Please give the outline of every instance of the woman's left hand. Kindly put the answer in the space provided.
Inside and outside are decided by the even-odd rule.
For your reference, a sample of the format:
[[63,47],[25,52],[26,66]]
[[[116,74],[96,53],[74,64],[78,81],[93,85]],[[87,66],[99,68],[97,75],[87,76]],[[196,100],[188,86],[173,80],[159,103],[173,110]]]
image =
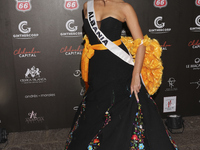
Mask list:
[[131,96],[133,93],[134,92],[135,97],[138,102],[139,100],[138,93],[139,93],[141,88],[140,75],[135,75],[137,76],[133,76],[132,79],[130,87],[131,92]]

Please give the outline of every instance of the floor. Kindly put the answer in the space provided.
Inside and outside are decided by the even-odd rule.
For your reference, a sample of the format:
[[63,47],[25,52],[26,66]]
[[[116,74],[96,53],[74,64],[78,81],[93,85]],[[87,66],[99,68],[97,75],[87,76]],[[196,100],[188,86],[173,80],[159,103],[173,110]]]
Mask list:
[[[63,150],[65,145],[65,143],[69,130],[70,129],[67,128],[63,129],[56,129],[52,130],[38,131],[20,132],[10,133],[8,136],[8,143],[4,143],[0,144],[0,150]],[[184,117],[185,123],[184,121],[185,128],[184,132],[181,134],[171,134],[171,135],[173,139],[179,147],[179,150],[200,150],[200,116],[193,116],[189,117]]]

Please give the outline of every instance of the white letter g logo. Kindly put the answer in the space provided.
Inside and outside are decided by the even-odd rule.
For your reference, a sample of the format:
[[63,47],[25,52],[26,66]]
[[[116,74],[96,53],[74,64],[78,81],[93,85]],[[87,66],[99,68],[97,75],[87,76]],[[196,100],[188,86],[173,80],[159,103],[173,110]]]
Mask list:
[[74,24],[75,21],[72,19],[71,19],[67,21],[66,24],[66,29],[71,32],[75,31],[79,28],[76,26],[72,27],[69,25]]
[[158,28],[162,28],[166,25],[165,24],[164,22],[160,23],[158,22],[161,21],[162,21],[163,17],[162,16],[158,16],[154,21],[154,25]]

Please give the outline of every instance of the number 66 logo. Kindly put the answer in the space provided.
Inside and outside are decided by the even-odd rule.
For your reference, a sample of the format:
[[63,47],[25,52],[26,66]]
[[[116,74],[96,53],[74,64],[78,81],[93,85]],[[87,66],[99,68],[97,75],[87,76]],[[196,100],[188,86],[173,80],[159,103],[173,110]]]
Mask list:
[[16,8],[18,11],[27,12],[25,11],[30,11],[31,9],[31,5],[30,1],[32,0],[16,0],[17,4],[16,3]]
[[167,0],[154,0],[154,6],[158,8],[162,8],[167,6]]
[[194,3],[198,6],[200,6],[200,0],[196,0],[196,3]]
[[78,9],[79,6],[78,1],[79,0],[65,0],[64,7],[65,9],[69,10],[73,10]]

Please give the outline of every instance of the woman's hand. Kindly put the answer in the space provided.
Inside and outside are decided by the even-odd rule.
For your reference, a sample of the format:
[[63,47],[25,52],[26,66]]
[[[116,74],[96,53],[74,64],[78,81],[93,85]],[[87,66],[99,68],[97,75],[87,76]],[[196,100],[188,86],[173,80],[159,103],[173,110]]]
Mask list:
[[139,93],[141,88],[140,75],[135,75],[132,77],[131,86],[130,84],[131,96],[133,93],[134,92],[136,100],[139,101],[138,94]]

